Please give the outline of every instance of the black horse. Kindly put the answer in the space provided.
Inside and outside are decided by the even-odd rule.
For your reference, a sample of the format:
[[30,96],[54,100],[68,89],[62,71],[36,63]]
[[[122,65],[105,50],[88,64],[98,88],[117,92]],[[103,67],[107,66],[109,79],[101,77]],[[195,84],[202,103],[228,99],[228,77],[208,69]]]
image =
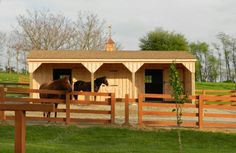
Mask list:
[[[62,78],[58,80],[56,80],[50,83],[45,83],[41,85],[39,89],[50,90],[65,90],[70,92],[72,91],[72,87],[71,85],[68,77],[63,77],[65,78]],[[58,99],[65,99],[65,95],[55,94],[40,93],[40,98]],[[58,103],[55,103],[55,107],[57,110],[58,104]],[[50,112],[48,112],[47,115],[48,119],[50,116]],[[55,112],[55,119],[57,116],[57,112]],[[44,111],[44,116],[46,115]]]
[[[79,80],[78,82],[77,80],[74,84],[74,91],[89,91],[87,92],[91,91],[91,82],[87,82]],[[109,85],[106,77],[100,77],[94,80],[94,92],[98,92],[99,89],[102,84],[105,84],[107,86]],[[78,95],[74,95],[74,98],[77,100]]]

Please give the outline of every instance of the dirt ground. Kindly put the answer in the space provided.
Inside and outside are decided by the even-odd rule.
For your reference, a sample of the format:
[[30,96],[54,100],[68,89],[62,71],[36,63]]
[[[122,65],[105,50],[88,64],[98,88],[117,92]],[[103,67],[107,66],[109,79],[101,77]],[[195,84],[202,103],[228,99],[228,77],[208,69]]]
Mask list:
[[[123,102],[117,102],[115,108],[115,124],[119,126],[123,124],[125,121],[125,107]],[[137,127],[138,119],[138,105],[135,103],[130,103],[129,107],[130,113],[129,112],[130,117],[129,122],[131,126],[136,127]],[[89,114],[75,113],[71,113],[71,117],[74,118],[87,118],[106,119],[110,119],[110,115],[109,114],[105,115],[97,114]],[[110,106],[92,105],[72,105],[71,108],[74,109],[84,109],[103,110],[110,110]],[[164,121],[176,121],[176,117],[174,115],[173,117],[167,116],[144,116],[143,118],[144,120],[148,120],[155,121],[153,120]],[[223,118],[217,117],[219,118],[213,117],[206,117],[205,116],[204,121],[225,122],[232,123],[236,123],[236,118]],[[210,113],[227,114],[236,114],[236,109],[234,110],[209,109],[205,109],[204,112]],[[204,131],[213,131],[236,132],[236,128],[216,128],[212,127],[214,128],[204,128]],[[151,110],[166,111],[171,112],[173,108],[157,108],[149,107],[144,109]],[[27,116],[35,116],[42,117],[44,113],[40,112],[27,112]],[[186,121],[198,121],[198,117],[183,117],[183,122]],[[198,111],[197,107],[193,109],[184,109],[183,112],[189,112],[193,113],[194,112],[198,113]],[[65,113],[58,113],[58,117],[65,117]],[[14,112],[7,112],[6,114],[10,116],[14,115]],[[59,108],[63,109],[66,106],[60,105],[59,104]],[[51,115],[54,116],[54,114]]]

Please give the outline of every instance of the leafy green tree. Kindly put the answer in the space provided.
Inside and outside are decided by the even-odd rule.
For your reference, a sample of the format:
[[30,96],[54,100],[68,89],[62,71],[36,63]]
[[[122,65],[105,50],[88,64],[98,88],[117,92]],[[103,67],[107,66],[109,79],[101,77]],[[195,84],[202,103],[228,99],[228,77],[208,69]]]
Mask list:
[[208,80],[211,82],[216,82],[217,78],[219,74],[218,67],[219,69],[219,62],[217,58],[212,55],[209,55],[208,58],[208,64],[207,68],[208,72]]
[[209,47],[209,45],[207,43],[203,42],[193,42],[191,43],[190,43],[189,47],[190,47],[189,49],[192,54],[195,55],[198,61],[196,63],[196,80],[199,81],[206,81],[207,79],[207,75],[208,71],[207,67],[208,63]]
[[176,51],[181,50],[185,51],[188,50],[188,44],[187,40],[184,36],[184,35],[173,32],[170,32],[162,29],[162,28],[158,28],[153,31],[147,33],[147,35],[141,38],[140,41],[139,48],[140,46],[141,50],[150,50],[161,51],[159,50],[166,51]]

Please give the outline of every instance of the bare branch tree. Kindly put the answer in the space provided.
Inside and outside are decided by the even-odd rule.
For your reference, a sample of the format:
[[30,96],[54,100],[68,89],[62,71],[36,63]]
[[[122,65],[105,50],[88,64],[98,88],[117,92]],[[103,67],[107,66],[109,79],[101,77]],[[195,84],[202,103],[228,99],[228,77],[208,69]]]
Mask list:
[[95,14],[94,14],[87,12],[81,13],[83,12],[79,12],[77,21],[76,22],[76,28],[78,35],[77,44],[76,48],[80,50],[104,50],[107,35],[105,31],[105,22],[104,20],[100,20],[98,16]]
[[[4,48],[6,41],[6,35],[4,33],[0,32],[0,57],[4,58],[3,57],[4,52]],[[1,62],[0,65],[0,70],[2,68],[2,64]],[[2,62],[3,60],[4,59],[0,59],[1,61]]]
[[28,15],[27,16],[21,15],[17,16],[18,26],[15,30],[16,35],[21,38],[21,46],[23,50],[30,50],[34,49],[41,50],[52,50],[69,49],[73,47],[71,42],[76,36],[75,29],[72,22],[62,14],[58,14],[54,15],[48,11],[35,11],[33,12],[27,11]]
[[[105,21],[100,19],[97,15],[92,13],[86,12],[79,12],[77,20],[73,21],[67,18],[62,14],[55,14],[45,11],[27,11],[27,15],[21,15],[17,16],[17,24],[14,30],[14,35],[15,39],[12,39],[11,43],[9,47],[17,52],[22,52],[16,55],[17,61],[21,55],[25,61],[27,52],[31,50],[105,50],[105,43],[108,35],[105,30]],[[17,67],[18,71],[19,69],[18,65]],[[26,64],[26,60],[24,63]],[[26,66],[23,67],[26,68]]]
[[227,81],[232,80],[231,69],[230,61],[231,51],[230,46],[231,48],[230,43],[231,43],[230,40],[230,36],[225,34],[226,33],[219,33],[217,36],[217,38],[221,41],[224,54],[225,61],[226,71],[227,76],[226,77]]

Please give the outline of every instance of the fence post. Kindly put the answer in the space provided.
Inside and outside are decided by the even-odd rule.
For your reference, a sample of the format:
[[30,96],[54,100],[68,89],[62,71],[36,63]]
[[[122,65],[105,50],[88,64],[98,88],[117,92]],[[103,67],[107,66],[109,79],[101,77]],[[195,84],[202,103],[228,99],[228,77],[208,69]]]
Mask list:
[[199,95],[199,101],[198,114],[199,114],[198,119],[199,128],[201,129],[203,126],[203,122],[204,112],[203,111],[204,107],[202,106],[204,106],[204,102],[203,99],[204,95]]
[[124,125],[129,125],[129,94],[125,94],[125,121]]
[[205,95],[206,93],[206,91],[204,90],[202,90],[202,95]]
[[68,92],[66,92],[66,124],[69,124],[70,122],[70,93]]
[[141,127],[142,127],[142,107],[143,99],[143,95],[141,94],[139,94],[138,99],[138,126]]
[[25,124],[25,111],[15,111],[15,137],[14,135],[15,139],[15,153],[25,153],[26,150],[25,145],[25,137],[26,133]]
[[[6,88],[1,87],[0,90],[0,103],[4,103],[5,99],[4,101],[5,96],[5,92],[4,89]],[[5,120],[6,120],[5,112],[4,111],[0,111],[0,120],[4,121]]]
[[114,124],[115,122],[115,93],[111,93],[111,123]]

